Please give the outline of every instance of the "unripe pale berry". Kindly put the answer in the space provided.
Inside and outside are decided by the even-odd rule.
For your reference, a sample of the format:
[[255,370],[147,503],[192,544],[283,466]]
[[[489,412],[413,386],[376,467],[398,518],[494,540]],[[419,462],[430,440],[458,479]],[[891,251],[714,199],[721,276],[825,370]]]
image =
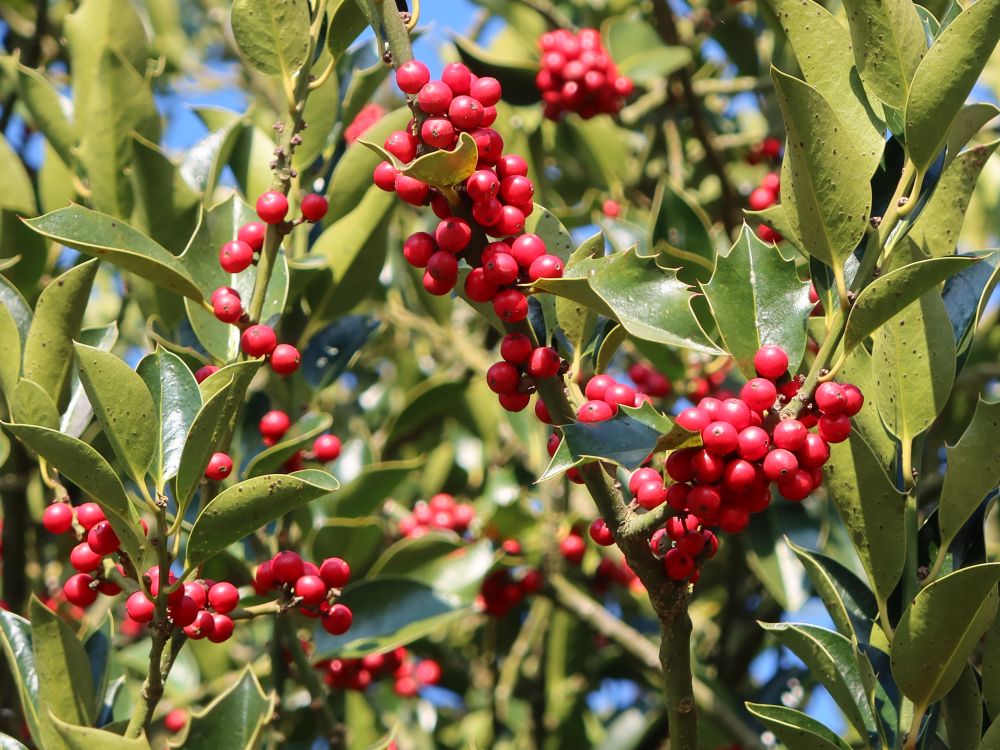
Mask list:
[[276,191],[267,191],[260,196],[256,203],[256,208],[258,216],[265,224],[277,224],[283,221],[287,214],[289,207],[287,197],[281,193]]
[[248,327],[241,336],[241,347],[244,353],[251,357],[259,357],[269,355],[275,348],[277,344],[275,333],[271,327],[263,324],[259,324]]
[[205,476],[209,479],[215,481],[220,481],[228,477],[232,470],[233,466],[232,460],[226,453],[216,452],[211,458],[205,471]]
[[272,370],[279,375],[287,376],[295,372],[299,367],[301,360],[301,356],[297,348],[292,345],[283,343],[276,346],[270,355],[269,362]]
[[72,508],[68,503],[62,502],[57,502],[46,507],[43,513],[42,520],[42,524],[47,531],[52,534],[62,534],[67,532],[72,528],[73,516],[73,512]]

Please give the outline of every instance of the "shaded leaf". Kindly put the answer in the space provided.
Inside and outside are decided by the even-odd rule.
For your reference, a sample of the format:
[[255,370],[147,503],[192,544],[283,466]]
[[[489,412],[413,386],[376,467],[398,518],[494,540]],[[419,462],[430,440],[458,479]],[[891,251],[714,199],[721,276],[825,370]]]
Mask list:
[[817,720],[800,711],[782,706],[748,703],[746,705],[749,712],[760,719],[790,750],[850,750],[850,746],[835,733]]
[[78,725],[89,725],[94,719],[96,706],[88,658],[82,643],[77,639],[70,625],[54,612],[43,605],[36,597],[32,597],[29,607],[35,667],[38,675],[40,713],[44,712],[46,721],[49,714]]
[[380,324],[377,320],[366,315],[351,315],[339,319],[313,334],[302,351],[300,371],[304,379],[315,389],[321,390],[333,382],[346,370],[354,356],[379,328]]
[[942,700],[942,716],[947,730],[949,750],[977,750],[982,734],[983,709],[981,694],[975,670],[968,663],[962,671],[959,680]]
[[326,505],[328,515],[334,515],[344,517],[359,517],[369,515],[377,509],[414,470],[424,465],[424,458],[418,457],[410,460],[391,461],[366,465],[358,476],[346,483],[339,492],[334,495]]
[[170,747],[183,747],[189,750],[217,750],[224,748],[235,750],[248,750],[257,746],[264,726],[270,722],[275,706],[276,699],[273,693],[265,693],[252,669],[248,666],[237,681],[221,694],[201,712],[192,712],[190,724],[182,745],[175,745],[171,743]]
[[470,601],[479,591],[481,582],[495,562],[497,556],[490,542],[485,540],[472,545],[464,544],[453,536],[440,533],[431,533],[415,538],[404,538],[395,543],[383,552],[368,572],[368,577],[383,576],[408,578],[425,584],[437,591],[459,595],[466,601]]
[[650,213],[651,219],[650,236],[653,250],[661,255],[661,265],[668,267],[679,266],[695,280],[706,281],[711,277],[716,261],[716,245],[710,234],[711,222],[698,204],[686,196],[682,190],[672,184],[667,177],[659,182]]
[[867,642],[872,626],[878,615],[878,605],[874,596],[867,586],[848,569],[836,561],[820,553],[807,550],[789,542],[789,545],[805,568],[814,587],[840,633],[849,638]]
[[505,102],[516,106],[536,104],[541,99],[535,82],[538,66],[537,60],[498,54],[482,47],[464,36],[457,36],[452,40],[463,63],[467,65],[473,73],[481,77],[488,76],[494,77],[501,83]]
[[19,156],[10,146],[7,140],[0,133],[0,208],[23,214],[34,214],[36,210],[34,197],[35,193],[31,181]]

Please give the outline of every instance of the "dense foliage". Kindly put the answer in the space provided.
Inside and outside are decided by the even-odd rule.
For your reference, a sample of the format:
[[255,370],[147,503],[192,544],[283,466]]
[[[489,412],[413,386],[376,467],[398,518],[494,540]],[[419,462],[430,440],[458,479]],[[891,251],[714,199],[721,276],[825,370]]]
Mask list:
[[1000,627],[994,503],[1000,478],[997,305],[1000,211],[996,91],[1000,90],[1000,0],[697,1],[527,0],[408,4],[371,0],[16,0],[3,4],[4,55],[0,57],[0,495],[2,499],[0,748],[148,748],[724,748],[988,750],[1000,747]]

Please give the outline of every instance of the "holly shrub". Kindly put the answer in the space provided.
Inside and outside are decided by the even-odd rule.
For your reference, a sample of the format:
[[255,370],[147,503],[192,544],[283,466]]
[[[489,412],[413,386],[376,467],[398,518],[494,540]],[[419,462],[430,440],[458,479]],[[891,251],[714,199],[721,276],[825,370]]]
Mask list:
[[1000,333],[994,296],[1000,260],[1000,170],[997,166],[1000,0],[728,0],[509,0],[394,2],[380,0],[42,0],[3,3],[0,69],[0,493],[2,504],[0,747],[50,750],[166,748],[626,749],[989,750],[1000,747],[1000,567],[994,504],[1000,479]]

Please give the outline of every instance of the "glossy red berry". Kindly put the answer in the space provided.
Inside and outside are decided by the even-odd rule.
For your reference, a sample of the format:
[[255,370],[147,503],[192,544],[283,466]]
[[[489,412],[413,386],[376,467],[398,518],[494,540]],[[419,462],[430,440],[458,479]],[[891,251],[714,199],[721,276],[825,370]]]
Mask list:
[[455,128],[452,122],[442,117],[434,117],[426,119],[422,124],[420,132],[421,138],[429,147],[440,149],[450,149],[455,143],[457,135]]
[[832,415],[826,414],[819,418],[818,425],[818,433],[820,437],[828,443],[841,443],[849,437],[851,430],[850,418],[843,414]]
[[853,417],[862,409],[864,402],[864,397],[859,388],[852,384],[843,384],[842,386],[845,396],[845,405],[844,414],[849,417]]
[[279,440],[287,433],[291,426],[291,420],[286,412],[279,410],[271,410],[264,415],[259,421],[258,428],[261,435],[266,438],[270,438],[274,440]]
[[611,546],[614,542],[614,538],[612,532],[607,526],[603,518],[597,518],[591,525],[589,529],[589,533],[594,542],[601,546]]
[[437,245],[434,239],[429,233],[423,232],[419,232],[409,236],[404,242],[403,247],[403,254],[408,263],[417,268],[425,268],[430,258],[437,250]]
[[446,83],[451,91],[456,95],[468,94],[472,80],[472,76],[468,67],[461,63],[450,63],[443,68],[442,75],[442,81]]
[[702,430],[702,438],[705,448],[715,455],[722,456],[734,452],[737,448],[739,443],[738,438],[739,433],[733,425],[727,422],[717,421],[711,423]]
[[816,405],[823,414],[833,416],[844,414],[847,408],[847,395],[839,384],[832,382],[824,382],[817,387],[814,394],[814,398]]
[[417,104],[424,113],[432,115],[438,115],[446,113],[453,98],[453,93],[449,86],[442,81],[429,81],[420,90],[417,95]]
[[688,407],[681,411],[676,418],[676,423],[685,429],[692,432],[700,432],[708,426],[713,421],[710,415],[702,409],[694,407]]
[[319,571],[319,575],[327,586],[331,588],[342,588],[349,582],[351,573],[350,567],[346,561],[337,557],[332,557],[324,560],[320,566]]
[[820,467],[828,461],[830,456],[830,451],[828,443],[820,435],[813,433],[807,433],[804,446],[796,453],[800,467],[810,469]]
[[353,620],[353,615],[350,609],[345,605],[338,603],[333,605],[330,609],[323,617],[321,621],[323,628],[329,633],[333,635],[341,635],[349,630]]
[[571,564],[578,565],[582,562],[586,550],[586,546],[583,538],[575,534],[570,534],[563,538],[559,543],[560,552],[565,560]]
[[550,378],[556,376],[559,372],[562,361],[557,351],[551,347],[537,347],[531,354],[528,365],[528,373],[535,378]]
[[773,382],[765,378],[753,378],[746,383],[741,390],[740,397],[751,409],[762,412],[771,409],[777,397],[777,390]]
[[756,426],[749,426],[740,431],[738,438],[738,452],[741,457],[749,461],[758,461],[764,458],[767,454],[770,447],[770,438],[765,430]]
[[498,396],[499,403],[506,411],[513,412],[519,412],[526,408],[530,402],[530,395],[526,393],[513,393],[511,394],[502,394]]
[[499,287],[516,282],[519,270],[518,263],[510,254],[503,252],[496,252],[483,259],[483,267],[486,280]]
[[273,352],[277,344],[276,335],[271,327],[263,324],[249,326],[241,335],[241,348],[244,353],[251,357],[267,356]]
[[470,198],[475,202],[483,202],[497,197],[500,187],[500,181],[496,174],[493,170],[484,169],[475,171],[466,181],[466,191]]
[[523,293],[516,289],[505,289],[498,292],[493,299],[493,306],[495,314],[503,321],[511,323],[519,322],[527,317],[528,309],[527,299]]
[[494,363],[487,371],[486,376],[488,387],[495,393],[499,395],[513,394],[517,391],[520,381],[520,373],[517,367],[507,361]]
[[193,622],[189,625],[183,628],[185,635],[194,640],[199,640],[207,638],[214,632],[214,618],[213,614],[205,610],[201,610],[197,614]]
[[460,95],[455,97],[449,105],[448,116],[451,122],[458,128],[462,130],[472,130],[482,126],[484,111],[483,105],[476,99],[467,95]]
[[662,485],[662,479],[660,474],[657,470],[650,467],[643,467],[635,471],[630,475],[628,484],[629,490],[635,496],[640,486],[647,482],[660,482]]
[[497,287],[486,280],[484,268],[478,267],[471,270],[464,283],[464,291],[466,295],[471,300],[478,303],[484,303],[489,302],[494,298],[498,291]]
[[100,567],[102,559],[102,555],[94,552],[86,541],[77,544],[71,551],[69,558],[71,566],[79,572],[88,573],[95,571]]
[[664,567],[668,576],[672,579],[677,581],[688,579],[695,571],[695,564],[694,559],[675,548],[667,551],[664,557]]
[[692,455],[690,461],[690,470],[693,478],[699,482],[707,484],[715,483],[721,479],[726,463],[725,459],[705,449],[697,449]]
[[341,441],[336,435],[330,434],[326,434],[318,436],[313,444],[312,449],[316,459],[324,464],[335,460],[340,456],[342,446]]
[[317,222],[322,220],[327,214],[329,207],[329,202],[324,196],[316,193],[309,193],[302,197],[300,204],[300,208],[304,219],[308,222]]
[[635,496],[637,501],[641,507],[647,510],[651,510],[663,504],[667,499],[667,489],[663,484],[662,480],[658,479],[644,482],[638,486]]
[[515,235],[520,233],[524,230],[525,214],[521,209],[511,205],[504,205],[501,215],[495,226],[495,231],[490,231],[494,236],[511,235]]
[[669,476],[677,482],[686,482],[691,481],[694,477],[692,463],[696,451],[692,449],[687,450],[679,450],[671,452],[667,457],[665,464],[665,468]]
[[407,164],[416,158],[417,150],[419,143],[415,136],[406,131],[393,131],[384,141],[383,146],[385,150],[401,162]]
[[216,366],[212,365],[205,365],[197,370],[194,374],[197,383],[201,383],[220,369]]
[[327,591],[327,584],[317,575],[303,575],[297,579],[294,588],[294,592],[297,597],[301,597],[304,603],[313,605],[318,604],[325,599]]
[[285,376],[292,374],[299,368],[301,361],[300,353],[297,348],[289,344],[278,344],[271,353],[269,360],[271,368],[275,373]]
[[534,260],[529,267],[528,276],[531,281],[536,281],[543,278],[561,278],[563,274],[564,268],[562,260],[557,256],[545,254],[539,257]]
[[420,92],[421,88],[429,82],[430,78],[430,73],[428,68],[424,63],[414,60],[405,62],[396,70],[396,82],[401,91],[407,94],[414,95]]
[[45,529],[52,534],[63,534],[67,532],[72,528],[73,518],[73,509],[68,503],[62,502],[58,502],[47,506],[43,512],[42,523]]
[[784,420],[775,425],[772,431],[772,439],[775,446],[793,452],[797,451],[805,445],[808,431],[803,423],[798,420],[793,419],[789,420]]
[[227,477],[232,471],[233,465],[233,461],[226,453],[216,452],[211,458],[205,471],[205,476],[209,479],[215,481],[221,481]]
[[788,500],[797,501],[803,500],[811,493],[814,488],[813,478],[809,471],[803,469],[799,469],[784,480],[777,483],[777,487],[780,494]]
[[490,108],[495,106],[499,102],[502,95],[502,88],[500,82],[494,77],[485,76],[473,81],[469,89],[469,94],[480,102],[485,107]]
[[496,170],[498,175],[502,179],[514,176],[527,176],[528,172],[528,164],[522,157],[514,154],[508,154],[503,156],[496,162]]
[[376,186],[386,192],[395,192],[396,188],[396,181],[400,174],[398,170],[388,161],[384,161],[375,167],[373,174],[373,180]]
[[263,248],[266,232],[266,225],[261,222],[250,222],[241,226],[237,233],[237,240],[250,246],[253,251],[258,252]]
[[690,489],[687,496],[687,503],[692,513],[701,518],[712,517],[717,513],[721,503],[721,496],[718,490],[714,486],[706,485],[698,485]]
[[287,197],[281,193],[276,191],[267,191],[260,196],[256,203],[257,214],[262,221],[267,224],[277,224],[285,220],[289,206]]
[[153,620],[155,612],[155,606],[153,602],[148,599],[144,593],[140,591],[136,591],[128,597],[125,605],[128,616],[133,620],[139,623],[147,623]]
[[234,624],[232,619],[224,614],[213,614],[213,623],[211,631],[208,635],[208,640],[214,643],[221,643],[227,640],[232,636],[234,629]]
[[769,452],[765,458],[762,465],[765,476],[771,481],[778,482],[782,481],[795,473],[799,467],[799,462],[796,455],[785,449],[778,448]]
[[774,192],[763,187],[758,187],[752,191],[748,199],[748,205],[751,210],[756,211],[760,211],[765,209],[776,203],[777,197]]
[[769,379],[774,380],[782,376],[787,370],[789,362],[788,357],[784,350],[780,347],[776,345],[766,345],[757,352],[754,357],[754,362],[755,368],[759,375]]
[[87,538],[87,544],[96,554],[103,555],[108,555],[117,551],[120,545],[120,541],[109,522],[105,520],[96,524],[88,531]]
[[533,349],[531,340],[527,336],[517,333],[512,333],[504,336],[501,342],[500,349],[501,357],[506,361],[512,364],[518,365],[522,365],[527,363],[532,354]]
[[394,185],[396,192],[401,200],[411,205],[417,206],[421,206],[426,204],[430,196],[430,189],[429,185],[419,180],[400,173],[396,176]]
[[81,505],[76,508],[76,517],[79,524],[87,531],[99,522],[105,520],[105,514],[99,505],[93,502],[89,502]]
[[744,459],[740,458],[731,460],[726,465],[723,475],[723,481],[726,487],[731,490],[737,492],[750,488],[754,483],[757,477],[757,471],[754,464]]
[[78,573],[68,578],[63,587],[63,592],[67,600],[72,604],[84,608],[90,606],[96,599],[98,595],[97,589],[91,586],[94,584],[94,578],[85,573]]
[[614,416],[614,409],[604,401],[590,400],[581,405],[578,411],[578,418],[581,422],[588,423],[594,423],[604,421],[610,419]]
[[303,561],[299,555],[291,551],[284,551],[279,553],[271,560],[271,573],[274,580],[280,583],[293,584],[303,575],[304,571]]
[[182,628],[192,624],[198,615],[199,609],[196,603],[189,596],[183,595],[178,603],[168,605],[167,611],[168,615],[175,625]]
[[237,240],[225,243],[220,250],[219,260],[221,268],[229,273],[239,273],[243,271],[252,264],[254,252],[250,245],[241,241]]
[[242,317],[243,313],[240,297],[227,291],[223,291],[212,295],[212,304],[215,317],[220,321],[229,324],[235,323]]

